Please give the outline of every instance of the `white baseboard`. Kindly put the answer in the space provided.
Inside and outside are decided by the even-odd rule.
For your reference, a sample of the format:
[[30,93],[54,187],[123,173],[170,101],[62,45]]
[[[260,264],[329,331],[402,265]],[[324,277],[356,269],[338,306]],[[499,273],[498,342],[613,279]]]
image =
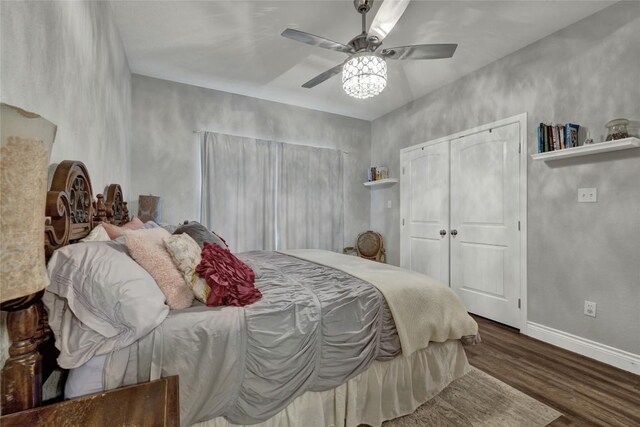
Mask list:
[[616,367],[640,376],[640,355],[632,353],[609,346],[593,341],[565,332],[532,322],[527,322],[527,335],[531,337],[599,361]]

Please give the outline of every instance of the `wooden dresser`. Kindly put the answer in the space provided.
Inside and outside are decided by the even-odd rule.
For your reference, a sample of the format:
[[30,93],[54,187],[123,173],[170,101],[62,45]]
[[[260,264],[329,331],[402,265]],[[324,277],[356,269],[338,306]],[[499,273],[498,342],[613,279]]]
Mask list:
[[180,423],[179,416],[179,395],[178,376],[173,376],[154,381],[133,385],[101,393],[95,394],[23,411],[0,417],[0,423],[1,427],[20,426],[42,426],[63,427],[87,426],[96,427],[129,426],[151,426],[178,427]]

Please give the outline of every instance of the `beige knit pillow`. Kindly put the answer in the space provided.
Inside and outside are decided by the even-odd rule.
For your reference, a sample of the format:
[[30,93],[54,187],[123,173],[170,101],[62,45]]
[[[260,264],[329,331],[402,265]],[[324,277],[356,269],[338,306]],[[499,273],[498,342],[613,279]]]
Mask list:
[[145,269],[154,279],[165,296],[170,309],[180,309],[190,307],[194,297],[193,293],[174,263],[171,257],[165,248],[163,241],[164,238],[171,236],[166,230],[158,227],[152,229],[128,230],[124,232],[124,241],[133,259]]
[[164,238],[164,244],[175,264],[182,273],[185,280],[190,286],[196,298],[200,301],[206,304],[211,289],[203,278],[198,276],[195,269],[201,260],[201,249],[198,243],[188,234],[184,233],[171,236]]

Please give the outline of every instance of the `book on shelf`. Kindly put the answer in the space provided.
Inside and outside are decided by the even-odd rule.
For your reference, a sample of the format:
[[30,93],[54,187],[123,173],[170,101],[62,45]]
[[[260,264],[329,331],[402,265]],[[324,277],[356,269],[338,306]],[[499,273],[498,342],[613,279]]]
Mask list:
[[579,125],[570,123],[565,124],[565,137],[568,142],[567,148],[576,147],[578,146],[578,135]]
[[538,149],[538,153],[543,152],[544,152],[544,142],[542,136],[542,123],[538,126],[537,131],[537,137]]
[[559,150],[576,147],[578,146],[578,135],[579,125],[571,123],[567,123],[563,125],[559,124],[551,123],[550,124],[540,123],[537,132],[537,138],[538,152],[540,153]]

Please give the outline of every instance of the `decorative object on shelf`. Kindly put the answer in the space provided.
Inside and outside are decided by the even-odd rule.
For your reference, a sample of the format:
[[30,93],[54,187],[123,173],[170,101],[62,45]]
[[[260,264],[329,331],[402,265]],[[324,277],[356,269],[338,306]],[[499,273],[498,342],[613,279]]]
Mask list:
[[2,371],[2,413],[12,413],[33,407],[41,404],[42,368],[41,358],[37,351],[35,338],[38,331],[38,320],[41,315],[36,305],[48,283],[43,242],[45,231],[44,215],[47,197],[47,184],[49,159],[57,128],[54,124],[36,114],[5,104],[1,104],[0,153],[0,298],[2,310],[8,311],[7,326],[10,345],[8,358]]
[[587,135],[587,136],[583,144],[584,145],[589,145],[594,144],[594,140],[590,137],[590,133],[588,130]]
[[346,61],[343,67],[342,83],[344,91],[349,95],[355,98],[364,99],[378,95],[386,87],[387,79],[387,67],[385,59],[378,55],[370,52],[365,52],[354,55]]
[[606,141],[624,139],[629,137],[628,128],[629,120],[620,118],[622,119],[615,119],[608,122],[605,126],[608,130],[606,138]]
[[149,194],[151,195],[139,195],[138,202],[138,217],[142,222],[153,221],[158,224],[161,222],[161,205],[162,199],[160,196],[156,196]]
[[357,238],[355,247],[346,247],[342,250],[344,254],[354,253],[355,252],[359,257],[385,263],[386,261],[386,256],[384,246],[383,239],[380,233],[368,229],[367,231],[360,233]]
[[532,159],[548,161],[582,156],[636,148],[640,147],[640,139],[633,137],[623,139],[601,142],[593,144],[586,144],[578,147],[574,147],[569,149],[549,152],[539,153],[531,155]]
[[368,180],[369,182],[387,179],[389,179],[389,174],[388,167],[386,166],[374,166],[369,168],[368,173]]

